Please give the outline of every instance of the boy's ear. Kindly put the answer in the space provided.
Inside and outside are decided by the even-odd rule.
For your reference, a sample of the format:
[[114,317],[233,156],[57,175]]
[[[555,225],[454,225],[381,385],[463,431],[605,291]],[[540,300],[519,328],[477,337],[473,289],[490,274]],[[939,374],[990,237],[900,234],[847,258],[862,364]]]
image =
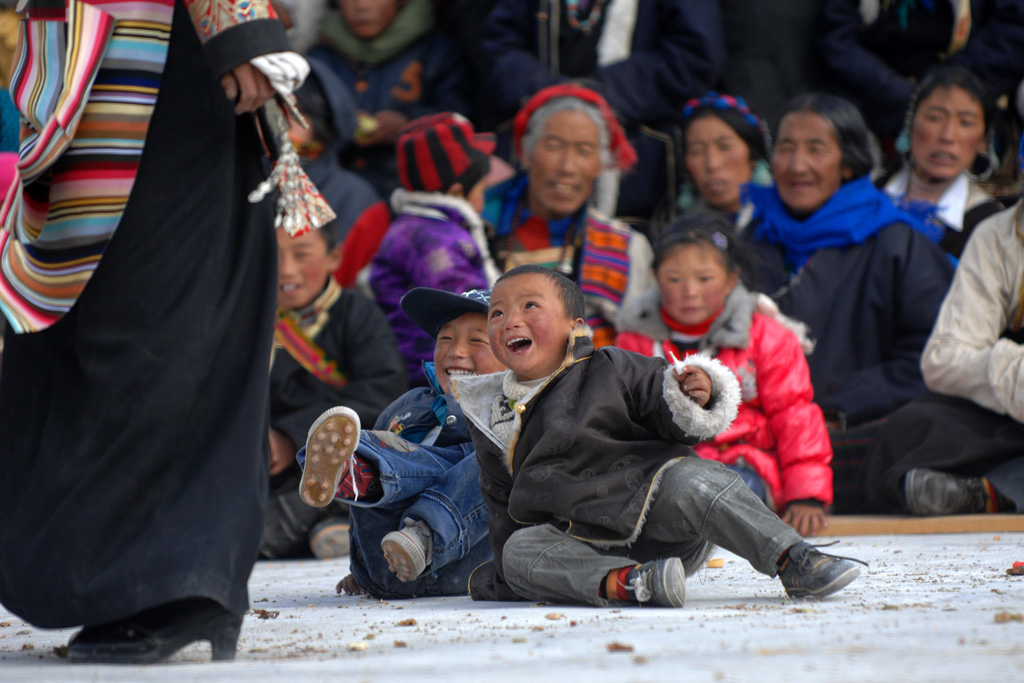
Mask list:
[[328,270],[333,273],[340,265],[342,260],[343,250],[342,245],[339,243],[332,249],[327,252],[327,260]]
[[461,183],[457,182],[450,186],[445,195],[452,197],[460,199],[465,199],[466,197],[465,189]]

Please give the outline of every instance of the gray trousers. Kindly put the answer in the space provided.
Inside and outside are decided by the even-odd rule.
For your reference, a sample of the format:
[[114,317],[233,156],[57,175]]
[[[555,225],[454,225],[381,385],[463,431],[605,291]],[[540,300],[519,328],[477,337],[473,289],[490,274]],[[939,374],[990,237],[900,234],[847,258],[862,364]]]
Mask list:
[[688,577],[698,569],[716,545],[749,561],[756,570],[769,576],[776,576],[778,558],[789,548],[803,540],[793,528],[784,523],[753,494],[736,474],[719,463],[692,456],[675,462],[665,469],[639,537],[631,546],[599,547],[572,537],[548,523],[526,528],[514,532],[505,544],[502,556],[505,580],[520,595],[531,600],[580,603],[606,606],[614,603],[599,596],[599,588],[610,570],[673,556],[682,559]]

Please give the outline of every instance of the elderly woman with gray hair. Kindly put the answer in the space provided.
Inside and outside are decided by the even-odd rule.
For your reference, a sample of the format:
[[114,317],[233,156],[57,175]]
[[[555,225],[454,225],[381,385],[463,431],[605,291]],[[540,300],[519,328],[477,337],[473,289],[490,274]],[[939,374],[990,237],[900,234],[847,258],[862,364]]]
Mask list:
[[815,399],[824,411],[832,433],[835,511],[842,511],[848,481],[837,469],[861,460],[873,434],[871,425],[926,391],[919,364],[923,349],[952,276],[953,267],[940,248],[919,231],[918,219],[898,209],[872,182],[869,134],[861,114],[851,103],[839,97],[813,93],[793,99],[781,117],[771,163],[775,184],[771,187],[748,186],[747,192],[755,213],[746,233],[762,260],[759,287],[771,295],[783,313],[805,323],[818,343],[808,359]]
[[652,253],[647,239],[620,222],[609,219],[592,206],[595,187],[604,171],[629,171],[637,158],[607,102],[596,92],[572,83],[542,89],[527,102],[514,119],[514,142],[525,171],[489,190],[483,214],[492,227],[490,238],[491,251],[500,268],[507,270],[526,263],[548,266],[576,281],[586,300],[587,323],[594,330],[595,347],[613,343],[615,332],[612,322],[625,300],[653,286],[650,268]]

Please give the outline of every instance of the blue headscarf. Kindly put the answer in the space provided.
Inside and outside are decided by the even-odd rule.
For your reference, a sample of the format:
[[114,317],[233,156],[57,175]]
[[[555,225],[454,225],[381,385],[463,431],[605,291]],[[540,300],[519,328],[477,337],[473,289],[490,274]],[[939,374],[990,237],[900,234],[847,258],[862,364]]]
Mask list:
[[793,217],[784,206],[776,187],[744,186],[744,197],[754,205],[754,218],[761,218],[754,235],[756,241],[763,241],[784,247],[786,263],[794,272],[798,272],[818,249],[842,247],[862,244],[885,227],[894,223],[903,223],[919,229],[918,220],[895,206],[889,198],[875,187],[868,175],[842,185],[823,206],[810,216],[802,220]]

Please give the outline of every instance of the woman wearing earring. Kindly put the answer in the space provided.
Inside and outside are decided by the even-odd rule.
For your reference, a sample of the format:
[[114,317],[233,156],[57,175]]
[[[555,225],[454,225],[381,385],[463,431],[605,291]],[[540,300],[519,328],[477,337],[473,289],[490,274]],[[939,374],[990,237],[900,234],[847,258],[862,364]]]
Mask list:
[[749,221],[752,213],[751,206],[742,202],[741,187],[748,183],[769,187],[773,181],[767,161],[771,146],[771,138],[766,125],[747,105],[743,98],[709,92],[702,97],[688,101],[683,110],[681,124],[686,175],[677,199],[677,210],[712,209],[727,215],[741,231]]
[[910,103],[903,128],[895,144],[904,157],[904,165],[891,177],[883,181],[883,190],[899,207],[919,218],[925,234],[954,258],[959,258],[970,232],[982,220],[1003,209],[1002,205],[977,185],[998,166],[990,127],[995,108],[994,101],[979,78],[962,66],[936,69],[920,85]]
[[752,242],[758,262],[756,285],[775,300],[783,314],[806,324],[817,345],[807,359],[816,401],[825,412],[833,447],[833,510],[846,512],[862,503],[855,488],[856,472],[875,430],[874,424],[926,391],[920,368],[920,356],[954,271],[945,254],[916,228],[917,219],[895,207],[870,179],[872,163],[868,131],[861,114],[850,102],[832,95],[810,93],[794,99],[782,113],[772,154],[773,188],[747,187],[755,216],[744,236]]

